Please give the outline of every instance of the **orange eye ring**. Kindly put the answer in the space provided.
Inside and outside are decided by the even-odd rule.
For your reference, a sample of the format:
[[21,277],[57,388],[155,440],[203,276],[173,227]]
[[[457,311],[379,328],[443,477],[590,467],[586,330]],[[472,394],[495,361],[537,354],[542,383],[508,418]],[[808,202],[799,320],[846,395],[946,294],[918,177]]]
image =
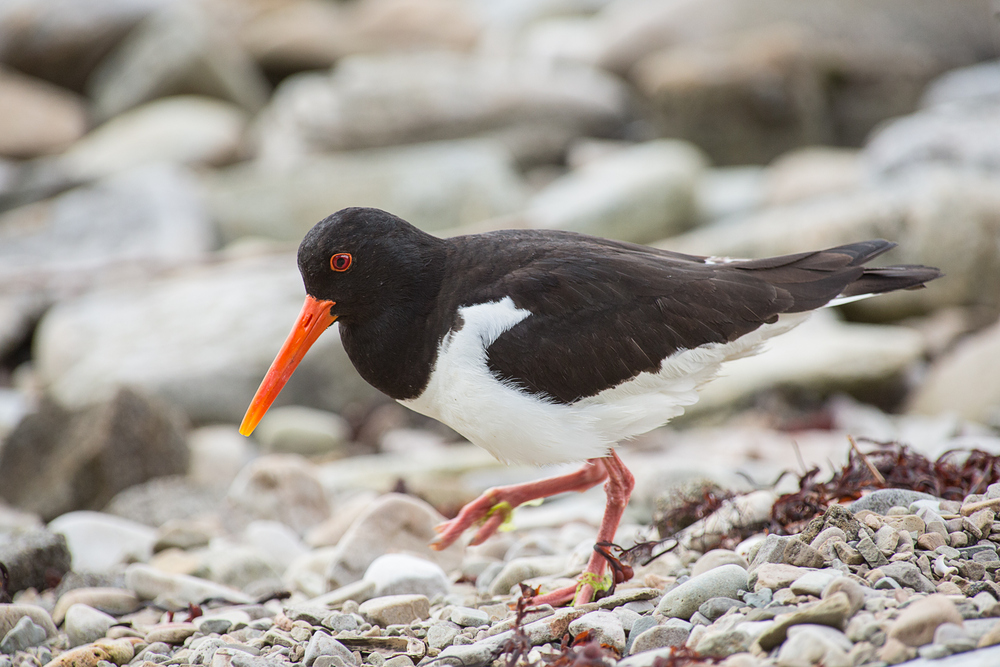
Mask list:
[[351,253],[338,253],[331,256],[330,261],[330,266],[333,271],[340,272],[346,271],[351,267],[353,259]]

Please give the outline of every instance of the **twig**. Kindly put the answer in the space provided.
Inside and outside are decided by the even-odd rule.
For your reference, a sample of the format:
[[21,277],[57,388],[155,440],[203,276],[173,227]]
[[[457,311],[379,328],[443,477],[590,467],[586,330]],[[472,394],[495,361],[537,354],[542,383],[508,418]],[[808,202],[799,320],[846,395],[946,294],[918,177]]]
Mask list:
[[880,484],[884,485],[886,482],[885,478],[871,462],[867,456],[859,448],[853,436],[848,435],[847,438],[852,448],[866,466],[873,476]]
[[799,464],[803,474],[809,471],[808,470],[802,457],[797,441],[793,439],[791,443],[793,447]]

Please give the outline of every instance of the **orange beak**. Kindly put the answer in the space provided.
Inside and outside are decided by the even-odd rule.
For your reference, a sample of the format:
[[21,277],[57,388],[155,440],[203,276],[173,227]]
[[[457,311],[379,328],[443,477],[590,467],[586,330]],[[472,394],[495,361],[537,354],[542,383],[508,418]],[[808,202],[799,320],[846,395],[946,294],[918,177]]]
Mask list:
[[318,300],[311,296],[307,296],[302,309],[291,331],[259,387],[246,413],[239,430],[242,435],[249,436],[254,430],[309,349],[318,338],[338,317],[330,312],[335,302]]

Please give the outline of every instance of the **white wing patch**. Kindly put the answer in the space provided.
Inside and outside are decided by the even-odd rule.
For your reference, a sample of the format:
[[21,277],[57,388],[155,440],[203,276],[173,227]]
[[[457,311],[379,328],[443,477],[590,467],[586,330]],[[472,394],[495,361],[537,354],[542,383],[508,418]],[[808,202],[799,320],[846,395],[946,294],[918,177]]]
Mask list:
[[731,343],[706,345],[692,350],[681,350],[663,360],[658,373],[645,372],[617,386],[567,405],[529,394],[512,383],[497,378],[488,368],[486,350],[498,337],[532,314],[516,307],[510,297],[501,300],[460,308],[462,327],[449,332],[441,342],[428,385],[420,397],[399,402],[420,413],[438,419],[502,461],[541,464],[567,462],[605,456],[617,442],[662,426],[697,401],[697,389],[716,376],[722,362],[756,353],[766,339],[791,329],[808,315],[782,316],[777,323],[763,326]]

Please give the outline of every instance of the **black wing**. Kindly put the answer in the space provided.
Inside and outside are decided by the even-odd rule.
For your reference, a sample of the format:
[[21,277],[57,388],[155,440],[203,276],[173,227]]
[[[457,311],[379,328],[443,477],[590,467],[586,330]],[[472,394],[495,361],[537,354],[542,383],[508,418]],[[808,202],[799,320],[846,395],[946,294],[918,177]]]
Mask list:
[[[662,360],[676,351],[709,344],[730,342],[787,313],[816,309],[842,294],[858,294],[848,288],[855,281],[865,285],[867,293],[917,286],[939,274],[923,267],[863,268],[863,263],[895,245],[885,241],[870,241],[827,250],[759,260],[715,264],[700,258],[589,237],[558,236],[559,242],[528,244],[524,263],[503,273],[477,301],[511,296],[516,306],[533,314],[503,334],[488,349],[488,364],[494,374],[531,392],[569,403],[614,386],[645,371],[658,371]],[[503,255],[509,258],[518,254],[508,245]]]

